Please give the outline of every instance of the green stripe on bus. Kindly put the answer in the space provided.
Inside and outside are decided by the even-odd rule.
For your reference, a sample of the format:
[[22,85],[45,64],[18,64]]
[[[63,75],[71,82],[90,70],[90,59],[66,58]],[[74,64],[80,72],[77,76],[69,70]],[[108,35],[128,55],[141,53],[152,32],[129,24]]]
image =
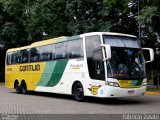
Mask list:
[[135,86],[138,86],[142,85],[142,80],[137,80],[137,82]]
[[137,80],[131,80],[131,82],[130,86],[135,86],[137,84]]
[[68,62],[68,60],[59,60],[61,61],[57,61],[56,65],[53,72],[51,77],[49,81],[45,86],[50,87],[52,87],[58,84],[63,74],[65,69]]
[[47,63],[42,76],[40,82],[39,80],[38,86],[44,86],[48,83],[51,78],[53,72],[57,62],[55,61],[51,62],[49,62]]

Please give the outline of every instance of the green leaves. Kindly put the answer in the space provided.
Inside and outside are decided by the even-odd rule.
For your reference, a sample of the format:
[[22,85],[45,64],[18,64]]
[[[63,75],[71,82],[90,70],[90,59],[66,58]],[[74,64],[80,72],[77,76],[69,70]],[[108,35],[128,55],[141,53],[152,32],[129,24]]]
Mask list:
[[[45,39],[61,36],[67,36],[79,34],[87,32],[93,32],[100,31],[104,32],[108,31],[132,34],[138,36],[139,32],[138,27],[140,23],[140,33],[142,42],[142,46],[151,47],[157,51],[160,46],[159,38],[160,32],[160,26],[159,22],[160,18],[160,0],[113,0],[0,0],[0,46],[1,50],[5,51],[9,48],[17,47],[31,44],[33,42]],[[138,17],[138,2],[140,13]]]
[[152,6],[147,6],[149,7],[145,7],[141,10],[140,14],[141,15],[137,17],[138,20],[140,24],[151,25],[153,22],[153,17],[158,15],[157,8],[158,7]]
[[141,9],[140,14],[137,18],[137,20],[141,27],[141,35],[143,42],[145,46],[149,46],[155,49],[155,53],[157,51],[160,45],[159,41],[160,29],[159,18],[160,20],[160,8],[159,10],[160,4],[154,4],[158,2],[157,0],[153,1],[155,2],[150,3],[150,5],[145,6]]
[[[82,34],[80,33],[99,31],[108,31],[126,33],[131,34],[138,35],[138,25],[141,24],[141,37],[145,46],[151,46],[149,42],[146,40],[155,38],[155,34],[160,34],[160,25],[158,21],[160,18],[160,4],[159,0],[153,0],[155,1],[147,0],[148,1],[143,0],[139,0],[140,11],[140,15],[138,17],[138,0],[103,0],[50,0],[0,0],[0,40],[1,44],[6,44],[4,48],[16,47],[30,44],[31,43],[40,40],[65,35],[70,36],[68,35]],[[155,42],[151,42],[154,44],[160,44]],[[8,47],[7,43],[11,43]],[[146,44],[149,43],[149,45]]]
[[101,16],[100,14],[102,6],[102,0],[84,0],[79,0],[81,1],[75,0],[68,0],[66,4],[66,15],[69,19],[68,30],[73,34],[78,34],[88,32],[94,31],[98,31],[99,24],[98,23],[100,19],[101,21]]
[[[9,42],[13,43],[12,46],[5,45],[6,49],[10,48],[11,47],[16,47],[30,44],[31,43],[39,40],[46,39],[59,36],[68,34],[67,26],[68,24],[68,19],[65,14],[66,5],[66,1],[58,0],[44,0],[46,1],[40,0],[1,0],[0,2],[3,2],[2,6],[4,7],[0,11],[0,23],[2,30],[1,28],[3,34],[1,34],[1,40],[5,43],[9,43]],[[3,11],[5,14],[5,16],[1,14]],[[2,18],[5,17],[5,20]]]

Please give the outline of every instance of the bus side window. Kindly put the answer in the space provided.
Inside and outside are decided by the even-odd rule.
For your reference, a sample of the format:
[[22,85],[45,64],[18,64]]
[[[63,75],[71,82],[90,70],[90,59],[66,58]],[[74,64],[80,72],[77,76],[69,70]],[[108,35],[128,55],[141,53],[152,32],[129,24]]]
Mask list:
[[79,39],[77,40],[68,41],[67,44],[67,53],[69,58],[74,58],[83,57],[83,46],[82,39]]
[[14,51],[11,56],[11,64],[15,64],[15,62]]
[[12,57],[12,53],[7,53],[7,64],[10,65],[12,64],[11,57]]
[[55,44],[52,44],[51,47],[51,59],[54,60],[55,58]]
[[51,59],[51,45],[47,45],[39,47],[40,61],[46,61]]
[[21,59],[20,52],[18,51],[16,51],[12,53],[11,62],[13,64],[15,64],[20,63]]
[[22,50],[20,51],[21,55],[21,63],[25,63],[28,62],[29,52],[29,50],[27,49]]
[[59,43],[55,44],[55,59],[63,59],[67,58],[66,49],[66,42],[61,42],[63,43]]
[[30,61],[33,62],[39,61],[39,58],[40,56],[38,48],[31,48],[30,53]]

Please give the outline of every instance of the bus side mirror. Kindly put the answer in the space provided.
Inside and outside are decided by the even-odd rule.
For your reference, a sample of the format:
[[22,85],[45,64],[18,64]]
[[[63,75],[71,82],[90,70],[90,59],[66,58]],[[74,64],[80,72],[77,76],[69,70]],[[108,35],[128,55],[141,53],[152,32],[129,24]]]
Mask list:
[[150,56],[149,60],[146,61],[146,63],[152,62],[154,59],[154,52],[152,48],[142,48],[142,49],[144,52],[147,51],[149,52]]
[[101,44],[101,47],[104,48],[105,54],[105,58],[104,56],[103,61],[110,59],[111,59],[111,49],[110,45],[106,44]]

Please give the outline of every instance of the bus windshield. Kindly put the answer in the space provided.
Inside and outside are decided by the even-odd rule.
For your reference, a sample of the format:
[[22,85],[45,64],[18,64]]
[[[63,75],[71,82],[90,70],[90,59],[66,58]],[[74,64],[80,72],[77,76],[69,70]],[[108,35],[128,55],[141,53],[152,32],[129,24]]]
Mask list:
[[104,38],[104,43],[106,44],[110,44],[111,46],[111,52],[112,56],[111,59],[107,61],[107,69],[108,77],[111,78],[115,78],[123,80],[124,79],[142,79],[146,77],[145,70],[145,61],[142,52],[138,43],[137,40],[133,39],[134,38],[128,39],[130,38],[116,37],[111,37],[107,36],[105,37]]

